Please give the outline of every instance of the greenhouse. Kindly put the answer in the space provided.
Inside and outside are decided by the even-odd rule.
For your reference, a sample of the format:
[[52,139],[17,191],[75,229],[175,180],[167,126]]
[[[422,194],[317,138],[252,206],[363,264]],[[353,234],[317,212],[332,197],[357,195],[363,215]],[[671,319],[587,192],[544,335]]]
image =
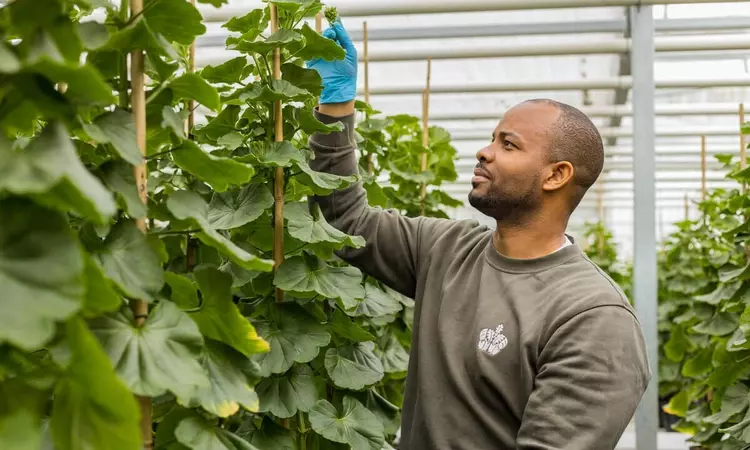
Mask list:
[[742,1],[684,0],[0,0],[0,287],[0,450],[750,450],[750,171],[747,161],[750,109],[750,3]]

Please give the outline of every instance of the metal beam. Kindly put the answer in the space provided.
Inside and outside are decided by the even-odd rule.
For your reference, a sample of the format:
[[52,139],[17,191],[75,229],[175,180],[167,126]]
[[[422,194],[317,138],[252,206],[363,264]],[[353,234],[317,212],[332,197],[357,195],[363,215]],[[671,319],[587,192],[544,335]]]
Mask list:
[[[357,17],[420,14],[502,11],[543,9],[559,9],[605,7],[623,7],[639,5],[696,4],[728,2],[725,0],[444,0],[440,1],[428,0],[381,0],[374,2],[366,2],[359,0],[336,0],[335,4],[341,16],[346,17]],[[202,6],[198,7],[206,22],[224,22],[233,17],[245,15],[251,10],[257,8],[262,8],[266,5],[258,0],[239,7],[231,7],[213,8]],[[732,2],[739,2],[742,0],[728,0]]]
[[[656,131],[656,136],[661,137],[726,136],[739,136],[739,130],[735,127],[680,127],[678,128],[663,128]],[[452,141],[489,141],[495,125],[493,125],[484,130],[470,130],[448,129],[451,135]],[[618,137],[630,137],[637,138],[637,132],[627,128],[619,128],[615,129],[607,128],[599,128],[602,138]],[[634,114],[634,121],[638,113]]]
[[[445,45],[433,48],[416,48],[405,46],[388,50],[369,50],[368,55],[369,62],[421,61],[430,58],[434,60],[522,57],[537,56],[560,56],[598,54],[616,54],[628,52],[632,45],[631,39],[619,38],[578,42],[555,42],[518,44],[510,45],[505,43],[480,46],[454,45]],[[656,51],[663,52],[743,50],[750,47],[750,35],[721,35],[719,36],[699,36],[661,37],[656,40]],[[212,51],[203,51],[196,58],[201,67],[219,64],[241,54],[235,51],[216,52]],[[358,60],[363,61],[363,52],[359,51]]]
[[[429,94],[453,94],[476,93],[510,92],[588,90],[603,90],[618,89],[629,90],[634,83],[631,75],[623,75],[617,77],[562,80],[523,80],[511,82],[467,83],[443,84],[431,85]],[[750,87],[750,76],[736,76],[721,78],[683,78],[661,79],[655,81],[657,88],[662,89],[735,87]],[[370,95],[414,95],[423,93],[424,86],[393,85],[393,86],[370,87]],[[364,92],[361,87],[358,92],[361,96]]]
[[[590,21],[574,21],[539,23],[509,23],[499,26],[494,24],[458,25],[439,27],[381,28],[368,29],[368,42],[380,41],[430,39],[437,39],[516,36],[609,33],[623,34],[627,28],[626,20],[592,20]],[[743,31],[750,28],[750,17],[738,16],[712,18],[709,22],[703,19],[680,18],[672,19],[661,19],[656,21],[656,30],[666,32],[712,32]],[[229,33],[201,35],[196,40],[197,48],[214,47],[224,47]],[[347,29],[353,41],[360,43],[363,39],[363,31],[358,28]]]
[[[728,115],[737,116],[739,109],[739,103],[691,103],[689,104],[663,104],[655,105],[655,114],[661,116],[692,116],[715,115]],[[467,120],[481,120],[485,119],[500,120],[505,111],[482,111],[476,112],[469,110],[452,111],[438,110],[430,113],[429,119],[434,120],[454,121]],[[590,117],[632,116],[632,105],[605,105],[577,106],[580,110]],[[377,102],[373,102],[375,106],[377,110]],[[657,80],[656,85],[660,85]],[[419,114],[415,110],[414,114]]]
[[657,255],[655,206],[656,202],[656,183],[655,158],[653,152],[656,138],[654,105],[655,101],[654,55],[657,45],[654,37],[653,10],[652,6],[633,6],[631,10],[632,35],[633,103],[634,172],[639,173],[634,183],[634,201],[636,206],[634,210],[634,278],[633,294],[636,311],[643,329],[648,360],[650,365],[651,379],[636,412],[636,450],[657,450],[658,414],[658,386],[659,362],[657,324]]

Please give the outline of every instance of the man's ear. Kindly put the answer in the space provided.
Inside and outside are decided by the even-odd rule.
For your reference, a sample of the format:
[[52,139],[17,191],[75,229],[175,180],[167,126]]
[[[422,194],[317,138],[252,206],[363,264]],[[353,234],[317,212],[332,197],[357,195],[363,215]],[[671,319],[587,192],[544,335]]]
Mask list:
[[554,191],[562,188],[572,182],[575,172],[573,165],[567,161],[561,161],[550,164],[545,171],[545,176],[543,180],[542,188],[547,191]]

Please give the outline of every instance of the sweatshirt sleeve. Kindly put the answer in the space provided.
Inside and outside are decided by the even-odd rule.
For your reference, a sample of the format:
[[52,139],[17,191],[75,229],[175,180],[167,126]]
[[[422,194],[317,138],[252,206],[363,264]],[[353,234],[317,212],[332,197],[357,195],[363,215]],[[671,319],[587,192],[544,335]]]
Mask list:
[[[403,216],[396,211],[368,206],[366,192],[361,181],[325,196],[313,196],[309,201],[319,205],[326,220],[333,226],[344,233],[361,236],[366,240],[366,246],[359,249],[346,248],[337,253],[342,259],[404,295],[414,298],[419,270],[420,253],[431,246],[424,236],[434,239],[437,234],[451,226],[451,221],[424,217],[412,218]],[[321,113],[315,109],[315,118],[326,124],[341,122],[346,126],[343,131],[326,134],[313,134],[309,142],[315,158],[309,162],[312,170],[344,176],[358,174],[358,167],[354,134],[354,114],[345,117],[335,118]]]
[[633,314],[626,308],[619,306],[599,306],[577,314],[556,330],[541,352],[538,363],[538,373],[531,396],[523,415],[517,442],[517,450],[597,450],[614,449],[633,416],[651,377],[641,327]]

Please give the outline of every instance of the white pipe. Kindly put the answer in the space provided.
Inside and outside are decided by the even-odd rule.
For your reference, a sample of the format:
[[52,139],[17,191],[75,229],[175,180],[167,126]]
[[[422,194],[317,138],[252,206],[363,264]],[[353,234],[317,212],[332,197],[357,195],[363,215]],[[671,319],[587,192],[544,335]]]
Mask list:
[[[325,2],[329,5],[336,6],[341,16],[358,17],[394,15],[446,13],[504,11],[542,9],[584,8],[601,7],[623,7],[643,5],[692,4],[717,3],[723,3],[727,0],[439,0],[382,0],[374,1],[352,0],[332,0]],[[265,7],[259,0],[240,7],[223,7],[219,9],[201,6],[200,10],[206,22],[224,22],[233,17],[245,15],[252,9]],[[739,2],[742,0],[728,0],[730,2]]]
[[[655,105],[655,111],[657,115],[666,116],[720,115],[737,115],[739,111],[739,103],[697,103],[693,104],[665,104]],[[463,111],[435,111],[429,115],[431,120],[481,120],[485,119],[500,120],[505,111],[485,111],[481,112]],[[580,110],[590,117],[632,116],[632,105],[607,105],[577,106]],[[420,113],[414,112],[415,116]]]
[[[738,127],[682,127],[678,128],[664,128],[656,130],[656,136],[663,137],[707,136],[737,136],[739,139],[739,131]],[[490,141],[492,132],[492,127],[485,130],[473,130],[459,131],[454,129],[449,131],[453,141]],[[626,128],[599,128],[602,138],[609,138],[632,137],[633,133],[632,129]]]
[[[368,55],[369,62],[422,61],[429,57],[434,60],[519,57],[540,56],[557,56],[629,53],[632,41],[628,38],[610,38],[612,39],[575,42],[557,42],[518,44],[509,45],[506,43],[481,46],[449,45],[425,49],[404,46],[389,50],[369,50]],[[735,35],[705,36],[663,36],[655,39],[655,51],[660,52],[743,50],[750,48],[750,35]],[[220,64],[241,54],[236,51],[225,50],[221,52],[211,50],[198,53],[196,60],[200,67]],[[358,60],[363,61],[363,53],[358,51]]]
[[[611,78],[599,78],[564,80],[525,80],[506,82],[438,84],[430,86],[430,94],[443,94],[509,92],[536,91],[591,90],[630,89],[633,83],[631,75]],[[750,86],[750,77],[746,76],[719,78],[697,78],[663,79],[655,80],[655,87],[662,89],[700,88],[727,87],[745,87]],[[425,86],[397,86],[370,87],[370,95],[390,95],[421,94]],[[357,94],[363,94],[363,89],[359,89]]]

